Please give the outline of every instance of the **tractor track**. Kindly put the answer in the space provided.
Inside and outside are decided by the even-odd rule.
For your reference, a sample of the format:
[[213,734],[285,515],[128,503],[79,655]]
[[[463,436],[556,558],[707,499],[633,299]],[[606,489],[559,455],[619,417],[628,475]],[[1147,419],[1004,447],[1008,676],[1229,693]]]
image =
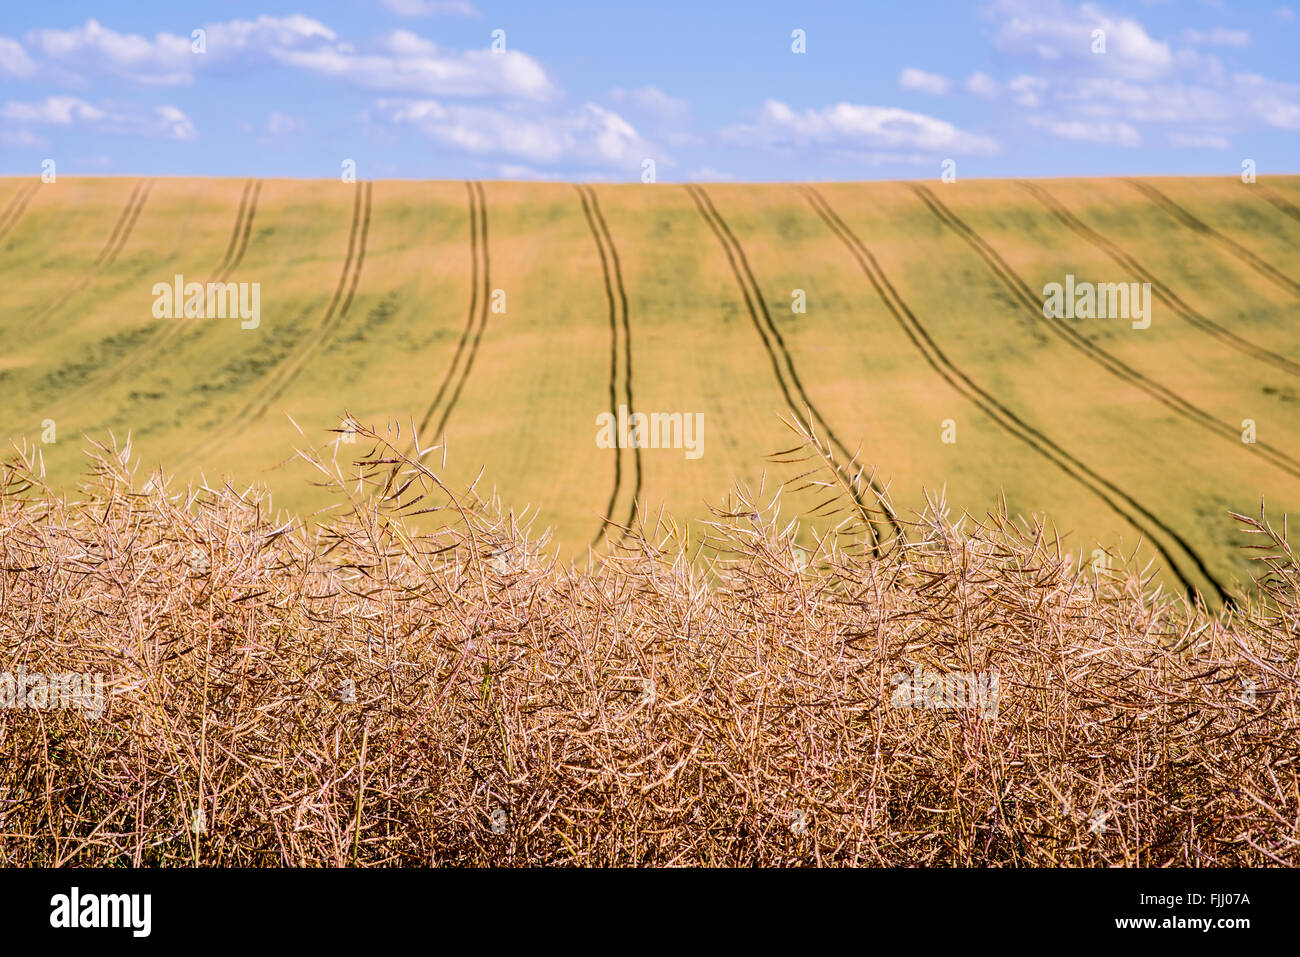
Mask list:
[[452,363],[448,366],[437,391],[422,418],[414,442],[418,437],[418,433],[426,431],[442,400],[447,388],[460,364],[466,345],[473,330],[477,314],[480,267],[479,262],[479,213],[478,196],[472,182],[466,180],[465,185],[467,191],[470,231],[471,275],[471,294],[465,324],[453,355]]
[[[223,264],[217,267],[215,282],[225,282],[242,262],[250,240],[251,230],[264,180],[258,179],[246,182],[240,205],[240,209]],[[241,217],[243,221],[242,230],[240,224]],[[238,248],[234,249],[237,241]]]
[[14,195],[6,205],[4,211],[0,215],[0,241],[4,238],[14,227],[23,216],[29,203],[41,186],[37,183],[29,183],[21,187]]
[[488,227],[485,195],[480,181],[466,181],[471,231],[471,297],[465,323],[452,360],[434,397],[422,418],[417,434],[427,432],[452,381],[456,379],[456,386],[443,411],[433,435],[441,436],[471,369],[487,322],[490,293],[490,265],[488,245]]
[[1191,598],[1196,599],[1198,591],[1189,575],[1175,558],[1169,545],[1144,525],[1149,525],[1161,531],[1225,603],[1232,603],[1226,591],[1191,545],[1178,533],[1121,489],[1066,451],[1037,429],[1025,422],[991,393],[979,386],[947,357],[890,282],[872,253],[814,187],[799,187],[809,203],[832,232],[841,240],[867,276],[879,297],[931,368],[954,389],[1002,428],[1052,463],[1065,474],[1086,488],[1151,541]]
[[[601,263],[608,310],[611,341],[609,397],[611,412],[617,418],[619,366],[619,328],[622,328],[623,384],[623,398],[630,417],[634,410],[628,301],[621,273],[621,265],[618,252],[592,186],[574,184],[581,200],[584,214],[596,244]],[[593,546],[608,533],[622,482],[622,449],[615,449],[615,482],[602,524],[592,541]],[[640,446],[633,445],[632,449],[635,469],[635,482],[624,532],[625,536],[633,525],[642,488],[643,472]],[[615,286],[618,292],[616,309]]]
[[[240,241],[245,213],[247,208],[254,181],[248,178],[244,183],[236,218],[223,258],[213,272],[218,276],[223,275],[226,268],[231,262],[236,248]],[[260,192],[261,180],[256,180]],[[244,239],[245,247],[248,241]]]
[[1252,191],[1256,191],[1261,195],[1271,204],[1284,214],[1300,223],[1300,209],[1283,196],[1267,186],[1257,183],[1252,186]]
[[359,183],[354,198],[354,205],[346,255],[334,293],[320,321],[291,352],[264,376],[257,393],[234,413],[212,429],[200,444],[187,453],[176,467],[177,471],[202,455],[220,448],[237,430],[259,420],[276,400],[289,388],[324,344],[339,322],[348,314],[363,266],[371,213],[373,182]]
[[136,184],[118,217],[107,241],[85,275],[62,295],[49,303],[34,315],[30,321],[34,323],[42,321],[59,310],[91,283],[100,270],[112,264],[123,249],[137,221],[155,181],[149,179]]
[[116,256],[117,241],[127,223],[133,221],[132,216],[137,200],[145,186],[145,181],[136,183],[127,201],[115,222],[112,230],[102,249],[92,264],[97,267],[107,260],[110,255]]
[[[179,316],[171,320],[164,320],[155,333],[113,365],[56,400],[56,407],[61,408],[73,400],[130,371],[146,356],[162,349],[178,336],[185,327],[185,320]],[[224,257],[212,273],[217,277],[210,282],[224,283],[240,264],[248,245],[252,221],[263,181],[249,179],[245,183],[234,227]]]
[[1300,285],[1255,254],[1235,241],[1202,221],[1152,185],[1135,179],[1125,179],[1124,182],[1140,192],[1181,224],[1211,240],[1266,278],[1290,292],[1300,295]]
[[915,183],[907,183],[909,187],[941,222],[969,244],[979,255],[1021,306],[1037,321],[1045,320],[1049,328],[1070,346],[1126,383],[1140,389],[1172,412],[1232,443],[1235,448],[1246,448],[1292,476],[1300,479],[1300,462],[1275,447],[1261,442],[1250,445],[1241,444],[1239,430],[1213,416],[1127,364],[1091,341],[1060,317],[1044,317],[1041,303],[1021,277],[1013,270],[989,243],[937,198],[929,188]]
[[137,202],[122,230],[117,242],[103,261],[102,266],[107,267],[114,263],[124,247],[127,240],[133,231],[155,182],[153,179],[149,179],[144,184]]
[[[769,312],[761,291],[741,246],[703,188],[695,184],[687,184],[686,189],[694,201],[701,216],[710,227],[726,253],[733,274],[741,289],[746,308],[767,352],[780,388],[793,415],[811,432],[816,424],[850,464],[855,460],[812,403],[799,378],[788,350]],[[905,537],[901,523],[886,499],[885,491],[872,477],[868,483],[897,539],[902,541]],[[881,541],[875,518],[866,523],[873,541],[873,552],[880,555]],[[791,394],[791,386],[797,392],[813,422],[806,422]],[[858,507],[869,514],[870,510],[849,483]],[[777,356],[779,351],[789,376],[787,380]]]
[[[575,184],[574,188],[578,192],[586,219],[596,243],[602,267],[605,293],[608,309],[608,320],[610,339],[609,396],[609,409],[617,416],[618,342],[616,311],[607,261],[601,238],[590,212],[588,200],[580,185]],[[614,485],[600,526],[591,542],[594,547],[605,534],[615,507],[621,484],[622,449],[616,445],[614,452]]]
[[1300,376],[1300,364],[1242,338],[1192,309],[1166,285],[1152,275],[1142,264],[1107,237],[1087,225],[1040,185],[1022,180],[1016,182],[1056,216],[1058,220],[1125,268],[1129,269],[1145,282],[1149,282],[1161,301],[1189,323],[1244,354],[1272,365],[1290,374]]

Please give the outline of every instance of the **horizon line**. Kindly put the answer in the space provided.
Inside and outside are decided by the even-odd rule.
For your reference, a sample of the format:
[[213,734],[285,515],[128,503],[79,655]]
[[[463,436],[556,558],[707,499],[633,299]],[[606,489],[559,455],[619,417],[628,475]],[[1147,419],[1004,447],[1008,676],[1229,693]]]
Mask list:
[[[589,179],[540,179],[481,176],[475,177],[395,177],[359,178],[342,185],[362,182],[439,183],[460,183],[474,181],[538,185],[670,186],[695,185],[724,186],[770,186],[820,184],[923,183],[943,179],[933,176],[909,178],[770,180],[714,179],[667,180],[645,183],[635,180]],[[982,182],[1118,180],[1128,178],[1195,180],[1240,179],[1240,171],[1216,174],[1186,173],[1123,173],[1091,175],[1039,176],[1026,175],[961,177],[945,185],[961,182]],[[111,173],[59,173],[63,178],[83,180],[100,179],[159,179],[229,181],[253,178],[271,181],[318,182],[343,182],[336,176],[266,176],[250,173],[226,175],[115,172]],[[0,180],[42,179],[42,173],[0,173]],[[1256,174],[1256,179],[1286,179],[1300,177],[1299,172]]]

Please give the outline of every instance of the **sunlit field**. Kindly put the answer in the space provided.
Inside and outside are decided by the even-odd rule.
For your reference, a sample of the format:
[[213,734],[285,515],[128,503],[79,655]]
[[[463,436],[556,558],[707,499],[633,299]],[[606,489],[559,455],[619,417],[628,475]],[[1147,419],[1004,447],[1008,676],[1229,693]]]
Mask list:
[[[146,473],[159,466],[181,479],[268,484],[276,505],[308,516],[326,500],[293,450],[310,442],[346,457],[355,450],[345,417],[419,441],[451,485],[479,479],[571,555],[663,507],[696,528],[715,492],[737,480],[781,498],[783,513],[817,532],[816,497],[767,458],[792,444],[786,417],[808,425],[847,467],[871,470],[904,519],[940,492],[953,514],[987,512],[1002,496],[1011,515],[1046,515],[1087,562],[1097,547],[1154,556],[1170,583],[1216,597],[1246,574],[1231,510],[1293,511],[1300,500],[1300,284],[1300,180],[1157,179],[715,186],[162,179],[61,179],[56,184],[4,181],[1,418],[11,440],[35,444],[55,487],[72,488],[85,467],[83,437],[130,439]],[[1045,287],[1071,276],[1079,283],[1150,283],[1146,319],[1044,316]],[[189,282],[257,284],[257,317],[184,315]],[[677,448],[641,448],[617,425],[620,405],[630,414],[680,414]],[[180,277],[183,293],[170,314],[154,288]],[[602,412],[615,421],[613,448],[599,437]]]

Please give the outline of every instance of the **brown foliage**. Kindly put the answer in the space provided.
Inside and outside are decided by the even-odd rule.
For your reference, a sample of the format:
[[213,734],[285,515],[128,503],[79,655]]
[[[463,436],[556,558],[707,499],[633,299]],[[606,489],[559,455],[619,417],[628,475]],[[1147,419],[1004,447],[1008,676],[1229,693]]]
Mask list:
[[[323,453],[303,452],[335,488],[347,514],[311,525],[273,515],[264,493],[224,487],[172,491],[161,477],[137,484],[127,449],[99,448],[91,481],[70,501],[43,487],[39,460],[21,452],[4,472],[0,500],[0,671],[104,673],[108,703],[100,719],[74,708],[0,710],[0,863],[7,865],[295,865],[548,864],[581,865],[1291,865],[1300,860],[1297,680],[1300,578],[1283,529],[1241,518],[1262,543],[1259,588],[1217,614],[1161,593],[1136,569],[1098,577],[1041,525],[996,514],[952,523],[937,502],[880,556],[858,545],[866,514],[848,499],[869,482],[832,463],[813,436],[801,442],[822,469],[799,480],[825,488],[840,524],[805,556],[775,512],[742,488],[717,512],[706,547],[693,556],[668,522],[630,530],[617,550],[577,566],[557,561],[493,501],[444,488],[435,469],[370,429],[358,430],[366,453],[347,476]],[[996,709],[900,707],[899,676],[919,673],[997,675]]]

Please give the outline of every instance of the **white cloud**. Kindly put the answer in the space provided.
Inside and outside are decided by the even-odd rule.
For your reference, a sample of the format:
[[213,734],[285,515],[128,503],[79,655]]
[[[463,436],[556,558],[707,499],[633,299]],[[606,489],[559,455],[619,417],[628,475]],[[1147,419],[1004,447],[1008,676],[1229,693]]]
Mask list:
[[[1137,21],[1129,18],[1112,18],[1091,2],[1076,6],[1057,0],[1001,0],[992,10],[1003,20],[993,42],[997,49],[1008,56],[1033,60],[1052,65],[1059,70],[1101,72],[1135,78],[1153,78],[1168,73],[1175,58],[1168,44],[1154,40]],[[1105,31],[1106,45],[1105,54],[1092,53],[1093,31],[1098,29]]]
[[1170,134],[1169,141],[1171,145],[1182,148],[1197,149],[1207,149],[1226,150],[1231,146],[1226,137],[1214,135],[1189,135],[1175,132]]
[[1220,92],[1205,87],[1176,83],[1144,85],[1112,78],[1083,80],[1057,94],[1057,102],[1070,112],[1100,119],[1121,119],[1131,122],[1169,124],[1193,123],[1200,125],[1229,121],[1242,107]]
[[30,31],[26,38],[29,45],[49,60],[72,64],[78,67],[102,68],[105,72],[134,79],[142,83],[156,85],[175,85],[192,81],[193,61],[197,55],[192,52],[190,39],[160,32],[153,42],[134,34],[120,34],[91,18],[82,26],[68,30],[38,29]]
[[172,138],[184,141],[189,141],[195,139],[197,135],[193,122],[178,108],[171,105],[163,105],[155,108],[155,114],[160,120],[162,129],[166,131],[166,135]]
[[237,20],[205,25],[208,39],[206,56],[227,54],[233,51],[241,52],[290,47],[309,42],[336,42],[337,34],[322,22],[300,14],[295,14],[283,18],[260,16],[254,20]]
[[176,85],[192,83],[198,71],[234,65],[246,68],[279,64],[339,79],[367,89],[444,96],[505,96],[542,101],[557,94],[539,63],[520,51],[496,53],[486,48],[463,51],[444,49],[408,30],[396,29],[370,50],[362,53],[321,22],[300,14],[281,18],[267,16],[205,25],[206,53],[192,53],[190,38],[160,32],[152,41],[137,35],[119,33],[92,20],[72,30],[32,30],[27,37],[29,44],[48,59],[76,70],[97,70],[151,85]]
[[907,67],[900,72],[898,83],[900,89],[910,91],[922,92],[934,95],[944,95],[949,92],[951,84],[948,78],[941,75],[928,73],[917,68]]
[[1253,74],[1238,74],[1220,84],[1213,85],[1176,81],[1150,85],[1103,78],[1081,81],[1058,92],[1055,102],[1061,108],[1075,115],[1135,123],[1167,125],[1186,136],[1217,135],[1259,124],[1286,129],[1300,129],[1300,85],[1278,82]]
[[987,99],[994,98],[998,93],[999,88],[997,82],[990,76],[982,72],[976,72],[968,77],[965,84],[966,90],[972,94]]
[[0,118],[24,126],[35,125],[68,127],[82,124],[101,132],[141,135],[189,141],[198,137],[193,123],[183,111],[173,105],[161,105],[146,113],[113,107],[97,107],[79,98],[67,96],[53,96],[38,102],[7,102],[0,107]]
[[1008,90],[1019,105],[1031,108],[1035,108],[1039,106],[1048,87],[1047,81],[1040,77],[1024,74],[1012,78],[1007,85]]
[[380,117],[397,126],[410,126],[445,147],[473,155],[508,158],[508,165],[526,164],[528,168],[564,166],[625,171],[628,176],[639,173],[642,160],[649,157],[665,163],[630,123],[615,113],[590,102],[564,113],[540,115],[537,111],[447,104],[432,100],[381,100],[375,105]]
[[476,17],[480,15],[474,5],[466,0],[382,0],[384,8],[400,16],[411,17],[423,17],[441,15]]
[[517,51],[496,52],[486,49],[459,52],[442,50],[434,43],[405,30],[396,30],[386,38],[379,52],[366,54],[358,53],[347,44],[322,45],[312,50],[279,49],[271,53],[279,62],[313,72],[342,79],[368,89],[445,96],[474,96],[495,95],[534,100],[548,100],[557,94],[541,66],[529,56]]
[[25,129],[0,129],[0,142],[9,147],[17,149],[48,149],[49,143],[45,138]]
[[0,109],[0,116],[15,123],[69,126],[75,121],[94,121],[104,118],[105,113],[79,98],[67,96],[53,96],[39,102],[30,103],[18,102],[6,102]]
[[944,120],[896,108],[843,103],[797,113],[781,101],[767,100],[761,109],[756,123],[731,127],[724,131],[724,138],[738,143],[780,149],[805,149],[814,145],[846,150],[888,150],[903,149],[941,151],[949,153],[989,154],[998,152],[998,143],[989,137],[963,131]]
[[32,75],[36,68],[34,63],[30,58],[21,44],[11,38],[0,36],[0,74],[6,74],[17,77],[27,77]]
[[1091,122],[1075,120],[1055,120],[1047,118],[1036,118],[1033,123],[1046,129],[1057,137],[1070,140],[1134,148],[1140,145],[1141,139],[1137,129],[1125,123]]
[[1240,74],[1233,77],[1233,88],[1236,101],[1245,107],[1253,117],[1266,125],[1289,130],[1300,130],[1300,85],[1275,81],[1253,74]]
[[1296,15],[1289,7],[1279,7],[1274,12],[1276,17],[1283,22],[1290,22],[1295,20]]
[[[1137,145],[1150,126],[1164,143],[1222,149],[1236,133],[1258,126],[1300,130],[1300,86],[1251,75],[1233,75],[1204,47],[1243,47],[1251,41],[1245,30],[1184,31],[1179,50],[1153,39],[1139,22],[1110,15],[1094,4],[1073,5],[1062,0],[997,0],[988,12],[997,21],[994,44],[1010,61],[1035,61],[1035,73],[1018,75],[1004,85],[1013,102],[1027,111],[1021,120],[1061,138],[1129,147]],[[966,88],[998,96],[996,81],[970,78]],[[1106,30],[1106,53],[1091,53],[1091,30],[1098,28]]]
[[678,122],[685,118],[689,110],[686,100],[670,96],[654,85],[629,90],[618,88],[611,91],[610,99],[616,103],[648,115],[660,123]]

